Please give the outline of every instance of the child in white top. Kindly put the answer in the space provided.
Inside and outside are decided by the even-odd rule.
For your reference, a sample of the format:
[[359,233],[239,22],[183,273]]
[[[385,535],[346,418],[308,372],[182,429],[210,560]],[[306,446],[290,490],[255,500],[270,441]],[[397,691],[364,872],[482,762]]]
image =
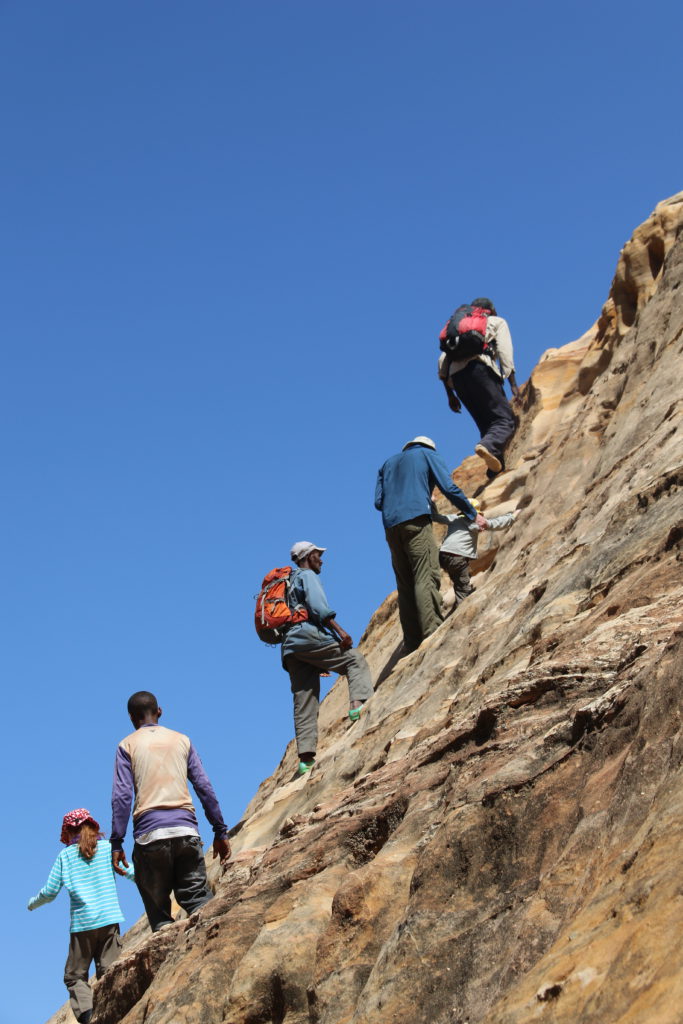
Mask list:
[[[447,573],[453,585],[456,608],[472,591],[469,567],[470,560],[476,557],[478,537],[481,528],[461,515],[455,514],[440,514],[432,503],[432,521],[447,524],[448,530],[439,551],[439,564]],[[493,530],[509,528],[520,514],[520,509],[500,516],[486,519],[486,526],[482,529]],[[471,503],[479,512],[479,503],[471,499]]]

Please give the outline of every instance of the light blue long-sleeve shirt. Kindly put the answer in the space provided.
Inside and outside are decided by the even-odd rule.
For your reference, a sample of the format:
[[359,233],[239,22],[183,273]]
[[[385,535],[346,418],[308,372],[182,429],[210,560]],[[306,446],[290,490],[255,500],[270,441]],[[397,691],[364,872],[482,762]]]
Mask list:
[[[115,876],[112,864],[112,848],[107,840],[99,840],[93,858],[88,861],[81,856],[77,842],[60,852],[51,870],[45,885],[29,902],[28,909],[33,910],[55,899],[62,887],[66,887],[70,896],[70,929],[71,933],[91,930],[124,921],[115,886]],[[134,870],[131,865],[125,872],[127,878],[134,881]]]
[[318,575],[313,570],[295,568],[290,577],[289,607],[304,606],[308,612],[309,619],[288,628],[283,641],[281,650],[283,662],[288,654],[296,654],[297,650],[303,650],[322,645],[337,642],[337,638],[331,629],[325,627],[323,623],[336,617],[336,612],[330,607]]
[[476,518],[476,511],[459,487],[453,483],[446,463],[434,450],[423,446],[414,446],[389,458],[378,472],[375,494],[375,507],[382,512],[383,525],[386,529],[423,515],[431,515],[431,493],[436,486],[471,522]]

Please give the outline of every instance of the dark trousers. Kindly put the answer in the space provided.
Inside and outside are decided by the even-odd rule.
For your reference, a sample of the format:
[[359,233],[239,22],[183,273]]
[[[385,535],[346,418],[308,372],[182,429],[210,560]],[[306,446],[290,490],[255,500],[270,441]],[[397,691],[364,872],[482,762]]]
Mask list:
[[71,933],[69,951],[65,966],[64,981],[69,993],[71,1009],[77,1018],[93,1007],[93,993],[88,981],[90,965],[94,959],[96,970],[96,975],[99,979],[104,972],[117,958],[121,949],[120,929],[118,924],[111,924],[99,928]]
[[438,564],[438,551],[433,535],[431,515],[423,515],[389,528],[384,532],[390,549],[397,586],[399,615],[403,633],[405,649],[410,652],[418,648],[423,640],[434,632],[443,620],[440,593],[440,574]]
[[447,573],[453,586],[455,598],[455,606],[459,605],[472,591],[469,568],[469,558],[440,550],[439,557],[439,564]]
[[477,359],[473,359],[460,371],[452,375],[450,381],[457,396],[474,420],[480,433],[482,444],[501,461],[504,448],[506,443],[515,431],[516,423],[512,409],[505,395],[502,381],[487,365]]
[[136,883],[140,893],[152,931],[156,932],[165,925],[173,923],[170,894],[174,893],[177,902],[189,915],[213,898],[208,884],[202,845],[200,836],[182,836],[170,838],[160,839],[147,844],[135,844],[133,851]]

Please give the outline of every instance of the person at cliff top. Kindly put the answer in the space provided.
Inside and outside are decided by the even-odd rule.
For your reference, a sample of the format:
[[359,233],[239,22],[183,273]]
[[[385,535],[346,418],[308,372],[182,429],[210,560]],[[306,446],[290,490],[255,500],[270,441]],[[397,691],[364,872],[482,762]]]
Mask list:
[[320,688],[320,674],[334,672],[347,675],[350,705],[348,714],[352,722],[359,719],[363,704],[373,693],[373,684],[368,666],[362,653],[353,647],[352,639],[335,620],[336,612],[331,609],[319,579],[323,562],[322,556],[325,549],[305,540],[294,544],[291,550],[291,559],[296,566],[290,578],[289,601],[292,607],[304,606],[308,613],[308,619],[288,627],[281,648],[282,664],[289,674],[293,699],[295,733],[299,759],[298,774],[303,775],[313,766],[317,749]]
[[[448,526],[447,532],[439,550],[439,564],[447,573],[453,586],[456,608],[472,591],[470,576],[470,562],[476,555],[478,538],[481,527],[458,514],[440,514],[433,504],[432,509],[432,520]],[[521,511],[515,511],[491,518],[485,517],[486,530],[499,530],[509,528],[516,520]],[[478,511],[480,505],[473,499],[471,502]]]
[[[63,819],[60,840],[66,847],[58,856],[49,874],[46,884],[27,904],[30,911],[54,900],[64,885],[70,896],[70,941],[64,976],[73,1012],[79,1022],[89,1022],[92,1016],[93,996],[88,980],[90,964],[94,960],[98,979],[119,955],[121,945],[119,924],[124,920],[117,897],[110,845],[104,838],[99,825],[84,807],[66,813]],[[123,873],[132,880],[134,875],[132,867]]]
[[151,929],[155,932],[172,923],[170,893],[174,893],[177,903],[190,915],[213,898],[208,883],[201,839],[188,786],[190,780],[214,831],[213,852],[224,868],[231,853],[228,833],[216,795],[193,745],[187,736],[159,725],[162,712],[154,695],[147,691],[138,691],[129,698],[127,709],[135,731],[121,741],[116,752],[112,798],[112,859],[115,870],[121,874],[128,866],[123,845],[133,799],[135,879],[143,901]]
[[440,592],[440,575],[437,549],[432,529],[431,508],[431,493],[436,486],[469,521],[476,522],[481,529],[487,528],[484,519],[452,480],[446,464],[436,451],[435,443],[429,437],[419,436],[405,444],[401,453],[391,456],[378,472],[375,494],[375,508],[381,510],[386,539],[389,546],[398,592],[399,616],[403,633],[405,654],[418,648],[423,640],[436,630],[443,620]]
[[472,417],[480,433],[481,440],[475,447],[475,453],[485,461],[488,477],[494,476],[504,468],[504,448],[516,428],[515,416],[504,392],[504,381],[508,379],[514,399],[519,398],[519,390],[515,376],[511,335],[507,322],[498,316],[491,300],[485,297],[474,299],[470,305],[489,311],[485,339],[490,351],[462,360],[457,360],[443,352],[439,358],[438,373],[444,385],[450,408],[459,413],[463,404]]

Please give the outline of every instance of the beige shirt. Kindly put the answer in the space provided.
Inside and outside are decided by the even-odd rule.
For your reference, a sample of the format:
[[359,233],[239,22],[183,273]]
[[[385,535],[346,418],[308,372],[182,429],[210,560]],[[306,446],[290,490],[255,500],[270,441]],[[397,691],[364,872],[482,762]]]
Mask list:
[[135,798],[133,813],[134,819],[152,808],[180,808],[194,811],[187,783],[187,765],[191,744],[187,736],[161,726],[157,725],[140,728],[122,740],[120,745],[130,758],[134,780]]
[[449,357],[444,353],[440,354],[438,372],[441,379],[445,380],[462,369],[474,358],[486,364],[503,380],[507,379],[514,370],[513,350],[511,336],[507,322],[501,317],[490,315],[488,319],[486,335],[486,341],[495,345],[496,359],[485,354],[458,361],[454,360],[449,363]]

